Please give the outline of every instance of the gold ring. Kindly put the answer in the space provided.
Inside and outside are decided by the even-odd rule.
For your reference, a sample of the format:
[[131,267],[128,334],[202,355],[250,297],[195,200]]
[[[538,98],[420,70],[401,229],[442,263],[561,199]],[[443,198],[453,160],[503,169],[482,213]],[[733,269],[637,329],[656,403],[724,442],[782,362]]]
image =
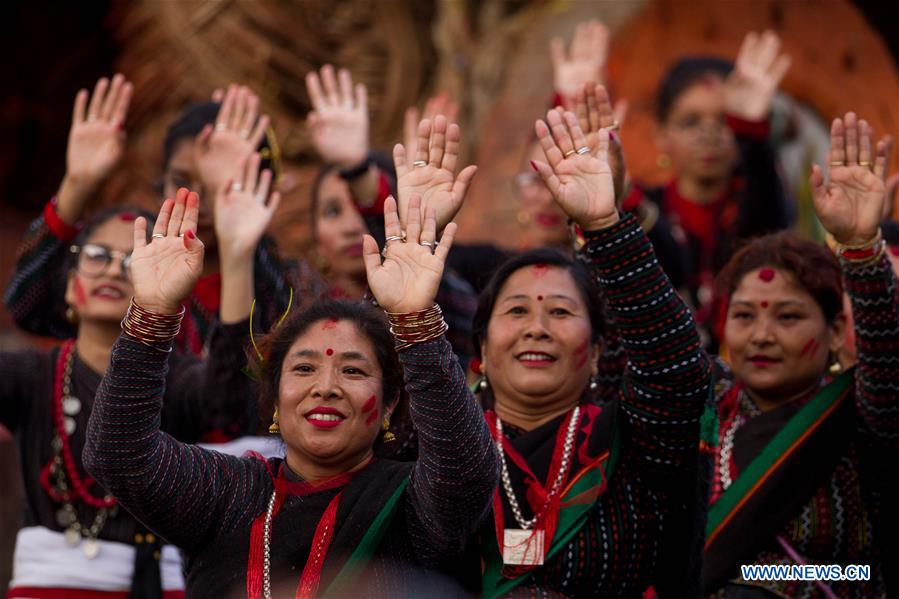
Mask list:
[[564,153],[562,157],[567,158],[575,154],[576,152],[576,151],[572,149]]
[[835,167],[844,166],[844,162],[842,161],[831,161],[830,166]]
[[870,167],[872,164],[872,162],[870,161],[864,161],[860,160],[859,163],[860,166],[866,167]]

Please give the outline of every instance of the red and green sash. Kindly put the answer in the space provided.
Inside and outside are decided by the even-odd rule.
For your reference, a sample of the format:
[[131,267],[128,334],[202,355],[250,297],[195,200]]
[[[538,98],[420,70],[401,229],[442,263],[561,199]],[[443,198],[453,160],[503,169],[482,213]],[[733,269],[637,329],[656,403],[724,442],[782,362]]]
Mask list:
[[[546,558],[549,559],[561,551],[586,523],[590,511],[598,499],[606,490],[618,456],[618,437],[616,428],[613,432],[611,447],[582,468],[569,482],[562,493],[558,522]],[[481,547],[484,564],[484,571],[482,579],[482,594],[486,599],[490,599],[504,595],[527,579],[531,573],[529,572],[513,578],[506,578],[503,574],[503,562],[496,538],[492,534],[486,536]]]
[[850,370],[837,377],[796,413],[779,429],[758,454],[739,474],[732,484],[711,507],[708,514],[703,572],[703,584],[706,592],[713,592],[732,577],[740,563],[747,563],[808,500],[809,495],[822,484],[846,449],[854,421],[852,396],[854,371]]

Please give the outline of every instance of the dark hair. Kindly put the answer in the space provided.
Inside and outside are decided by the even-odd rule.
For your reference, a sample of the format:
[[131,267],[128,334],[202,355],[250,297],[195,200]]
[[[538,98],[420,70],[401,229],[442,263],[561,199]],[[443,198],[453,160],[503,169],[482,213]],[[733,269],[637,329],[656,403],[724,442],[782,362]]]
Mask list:
[[[163,172],[167,169],[178,143],[186,139],[193,139],[201,132],[206,125],[214,123],[220,108],[220,102],[210,102],[194,103],[187,106],[170,126],[167,131],[163,146]],[[269,139],[268,131],[263,137],[257,150],[262,155],[261,169],[272,169],[273,180],[277,180],[278,174],[277,170],[278,166],[273,158],[273,140]]]
[[313,324],[331,319],[351,321],[371,342],[382,373],[382,394],[386,405],[393,402],[403,389],[403,372],[394,348],[395,342],[383,315],[370,304],[363,301],[320,300],[305,310],[294,312],[289,318],[256,344],[265,359],[260,360],[254,349],[250,349],[250,367],[259,381],[259,413],[267,427],[277,403],[284,358],[296,339],[306,333]]
[[656,108],[656,117],[659,122],[666,121],[674,104],[684,91],[709,75],[714,75],[726,78],[733,69],[733,63],[721,58],[709,56],[689,56],[680,59],[669,68],[661,82],[657,91]]
[[[80,247],[87,243],[97,228],[116,217],[126,220],[133,220],[140,216],[146,218],[148,223],[146,231],[147,238],[149,242],[155,220],[155,215],[142,208],[126,206],[116,206],[101,210],[92,216],[80,230],[74,239],[72,245]],[[64,272],[68,273],[77,266],[77,255],[68,252]]]
[[481,359],[481,344],[486,340],[489,323],[493,309],[501,291],[509,277],[520,269],[538,264],[563,268],[570,274],[587,307],[591,325],[591,340],[594,344],[601,339],[604,328],[604,317],[602,300],[584,265],[567,257],[559,251],[549,248],[539,248],[514,256],[500,265],[491,277],[479,296],[478,306],[472,324],[472,332],[475,355]]
[[804,240],[789,232],[780,232],[751,240],[734,254],[717,276],[715,283],[715,298],[718,326],[722,329],[731,296],[747,273],[763,267],[770,267],[790,273],[799,285],[809,293],[820,307],[828,324],[832,324],[837,316],[842,313],[843,301],[842,271],[838,261],[828,248],[820,244]]
[[895,246],[899,245],[899,221],[886,221],[881,224],[881,230],[883,238],[889,246]]

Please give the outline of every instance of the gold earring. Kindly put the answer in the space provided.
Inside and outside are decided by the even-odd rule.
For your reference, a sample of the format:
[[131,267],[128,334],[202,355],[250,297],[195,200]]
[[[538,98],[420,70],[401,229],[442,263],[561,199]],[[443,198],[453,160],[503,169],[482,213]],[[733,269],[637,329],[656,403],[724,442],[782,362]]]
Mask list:
[[274,411],[272,419],[273,420],[268,430],[269,434],[278,434],[281,432],[279,424],[279,412],[277,406]]
[[831,353],[832,361],[828,368],[829,373],[835,376],[841,373],[843,369],[842,365],[839,361],[838,355],[834,352]]
[[389,416],[385,415],[382,421],[383,439],[384,442],[387,443],[395,441],[396,437],[393,433],[389,431],[390,423]]
[[66,319],[70,324],[74,325],[78,325],[78,314],[76,310],[75,310],[73,306],[69,306],[66,308],[65,315]]

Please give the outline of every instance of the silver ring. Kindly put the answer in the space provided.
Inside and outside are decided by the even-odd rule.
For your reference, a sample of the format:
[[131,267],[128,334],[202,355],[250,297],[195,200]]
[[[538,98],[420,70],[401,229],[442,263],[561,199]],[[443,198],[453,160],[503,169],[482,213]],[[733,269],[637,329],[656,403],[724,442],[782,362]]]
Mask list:
[[241,192],[243,188],[241,183],[236,182],[232,184],[231,189],[232,191],[237,192]]
[[427,166],[428,162],[425,160],[417,160],[412,163],[413,167],[417,168]]
[[385,240],[385,245],[390,242],[393,241],[399,241],[404,242],[405,240],[403,236],[393,235],[389,236],[387,236]]
[[215,126],[214,130],[218,132],[227,130],[227,125],[223,123],[217,123]]
[[240,137],[245,140],[249,138],[250,132],[249,130],[242,130],[238,133]]
[[88,122],[94,122],[98,120],[98,119],[97,115],[92,114],[88,114],[86,120]]
[[419,245],[427,247],[430,249],[432,254],[433,254],[437,246],[437,242],[433,242],[421,241],[420,240]]
[[586,146],[585,146],[578,148],[576,152],[579,155],[585,155],[590,153],[590,148]]
[[167,236],[165,234],[159,233],[155,233],[150,237],[153,239],[163,239]]

